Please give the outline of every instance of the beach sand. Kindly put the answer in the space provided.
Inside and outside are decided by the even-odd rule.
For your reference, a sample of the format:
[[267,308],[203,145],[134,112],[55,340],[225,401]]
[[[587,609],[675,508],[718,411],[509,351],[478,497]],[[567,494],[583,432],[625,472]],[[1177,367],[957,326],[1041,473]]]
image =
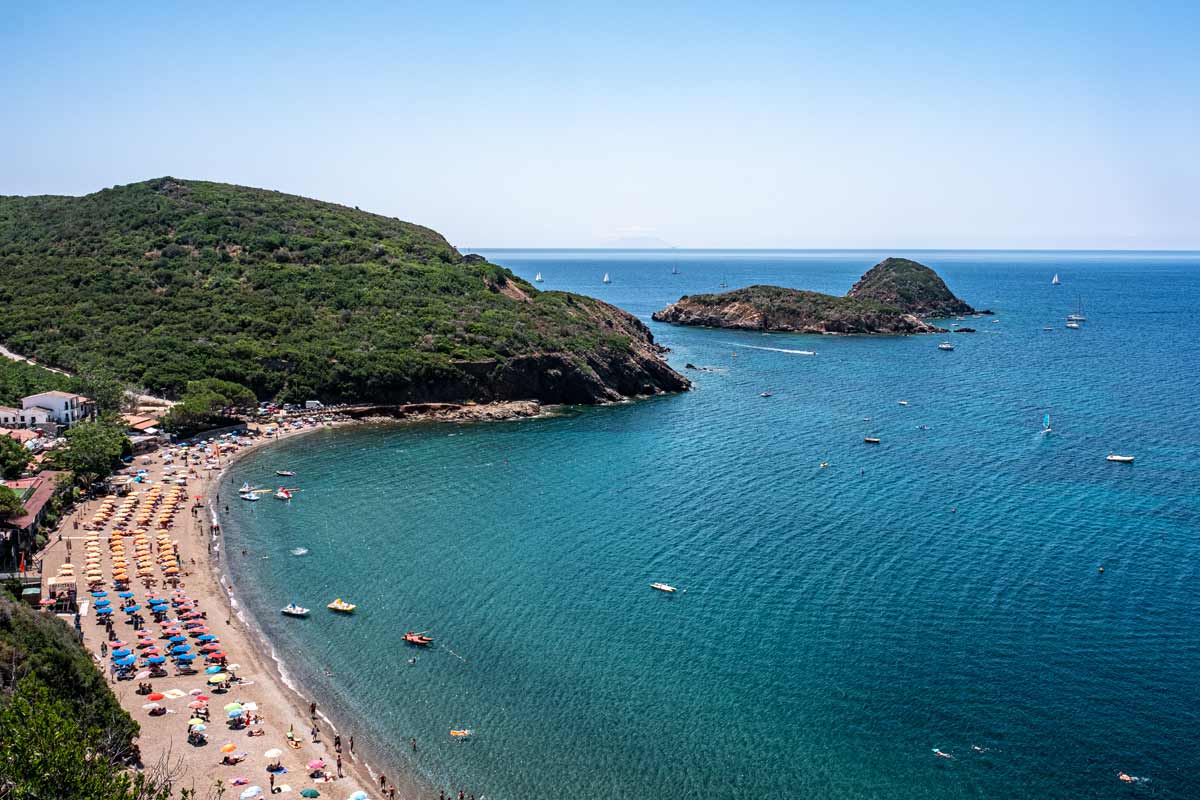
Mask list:
[[[215,491],[222,472],[235,458],[277,440],[262,438],[232,454],[221,454],[218,470],[198,468],[198,477],[189,476],[186,488],[188,500],[168,529],[172,539],[177,540],[184,567],[181,586],[207,615],[206,624],[219,641],[241,683],[222,695],[206,691],[206,677],[198,660],[198,675],[178,676],[168,667],[170,677],[150,679],[156,692],[180,691],[182,696],[158,701],[168,712],[155,718],[142,708],[149,700],[136,692],[138,680],[112,682],[107,658],[100,658],[101,643],[107,641],[105,626],[99,625],[85,584],[80,585],[84,642],[122,704],[142,727],[138,743],[146,769],[167,768],[175,788],[194,788],[200,798],[206,797],[220,780],[226,788],[225,797],[236,797],[248,786],[260,786],[269,794],[268,760],[262,753],[277,747],[288,773],[277,775],[275,785],[291,788],[285,795],[298,798],[300,790],[315,786],[323,797],[345,798],[360,788],[371,797],[387,797],[359,752],[357,758],[349,753],[349,731],[341,731],[344,777],[331,783],[313,781],[305,764],[320,757],[336,775],[332,723],[318,710],[319,743],[312,743],[308,701],[285,685],[272,660],[270,646],[253,626],[242,621],[231,609],[230,597],[222,584],[219,560],[210,547],[211,512],[208,505],[191,513],[196,496],[215,507]],[[90,522],[101,501],[93,500],[76,507],[58,526],[63,538],[54,535],[42,554],[44,576],[54,575],[66,559],[69,540],[77,575],[84,560],[84,524]],[[204,689],[212,712],[207,745],[196,747],[187,742],[190,690]],[[265,733],[250,738],[245,730],[228,731],[221,707],[232,701],[256,703],[265,721],[248,729]],[[163,485],[163,450],[150,455],[149,463],[139,455],[135,466],[148,470],[150,486]],[[248,757],[238,766],[223,766],[220,748],[230,742]],[[111,558],[107,543],[110,524],[101,533],[102,566],[106,579],[111,577]],[[133,629],[119,613],[113,616],[117,638],[133,642]],[[414,797],[415,784],[403,777],[396,797]],[[129,587],[143,607],[146,588],[137,581]],[[285,737],[291,726],[302,746],[292,750]],[[157,582],[154,588],[164,597],[170,591],[156,569]],[[300,435],[315,428],[280,433],[279,439]],[[110,582],[105,586],[115,607],[120,604]],[[248,778],[247,784],[235,787],[230,784],[236,777]],[[143,609],[147,626],[156,628],[150,614]]]

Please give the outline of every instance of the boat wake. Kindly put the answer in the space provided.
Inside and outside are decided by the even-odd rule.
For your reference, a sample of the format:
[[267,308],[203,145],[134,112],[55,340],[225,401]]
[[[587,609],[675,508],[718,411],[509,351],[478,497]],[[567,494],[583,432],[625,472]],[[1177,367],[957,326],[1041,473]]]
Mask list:
[[750,345],[733,343],[732,342],[728,345],[752,349],[801,355],[813,356],[817,355],[815,351],[791,349]]
[[308,554],[309,550],[303,547],[300,547],[290,550],[291,555],[296,556],[303,556]]

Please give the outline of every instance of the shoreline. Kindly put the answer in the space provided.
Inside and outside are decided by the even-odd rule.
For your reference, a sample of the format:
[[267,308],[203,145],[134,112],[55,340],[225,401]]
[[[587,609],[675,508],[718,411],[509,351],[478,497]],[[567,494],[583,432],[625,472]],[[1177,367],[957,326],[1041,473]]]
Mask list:
[[[226,560],[224,529],[215,535],[212,525],[222,526],[216,491],[232,466],[242,458],[277,443],[325,429],[365,425],[461,424],[539,418],[560,413],[560,408],[524,402],[470,405],[445,404],[431,413],[335,420],[280,432],[268,439],[257,422],[247,425],[258,437],[218,456],[216,468],[174,474],[186,478],[186,503],[166,530],[174,539],[182,568],[180,587],[209,613],[205,623],[229,652],[230,667],[244,681],[215,702],[232,698],[256,701],[265,718],[254,733],[262,732],[263,738],[246,740],[243,731],[222,732],[214,721],[207,746],[184,744],[184,727],[167,715],[191,712],[171,707],[176,701],[164,700],[168,714],[151,718],[144,709],[146,698],[135,691],[136,681],[113,681],[101,651],[105,628],[96,624],[91,597],[81,585],[79,601],[82,642],[121,705],[139,725],[140,768],[148,772],[167,771],[174,791],[185,788],[205,794],[219,782],[227,793],[244,789],[230,783],[234,776],[250,775],[249,784],[268,783],[258,770],[257,751],[283,744],[284,732],[294,728],[299,746],[282,758],[284,762],[294,783],[311,785],[303,764],[313,758],[323,758],[332,773],[336,759],[333,737],[349,731],[336,706],[315,709],[321,736],[315,743],[308,734],[311,723],[306,704],[313,701],[302,681],[295,678],[254,614],[241,600]],[[321,785],[321,795],[343,796],[362,789],[371,798],[391,796],[379,788],[381,770],[398,797],[413,798],[437,789],[408,763],[384,764],[376,734],[363,729],[353,753],[343,741],[343,777]],[[88,527],[92,513],[103,500],[93,499],[75,505],[47,535],[49,542],[36,556],[42,560],[43,585],[62,563],[82,560],[82,544],[71,554],[71,546],[96,532]],[[166,447],[136,457],[130,468],[146,469],[150,487],[166,486]],[[222,766],[218,749],[223,741],[233,741],[249,755],[243,767]],[[186,677],[175,674],[152,679],[158,692],[203,683],[204,674]],[[147,590],[136,583],[129,588],[140,596]],[[111,568],[108,553],[104,554],[105,569]],[[101,525],[101,540],[109,536]],[[299,785],[290,790],[298,796]]]

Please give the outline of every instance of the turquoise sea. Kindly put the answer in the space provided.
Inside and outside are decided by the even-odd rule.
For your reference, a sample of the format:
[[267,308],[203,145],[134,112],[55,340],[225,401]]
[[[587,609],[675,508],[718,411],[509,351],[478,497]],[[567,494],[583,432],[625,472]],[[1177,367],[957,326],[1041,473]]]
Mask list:
[[[1036,252],[486,251],[487,257],[542,285],[601,297],[647,320],[675,366],[701,365],[687,394],[512,423],[367,427],[314,433],[246,457],[223,480],[227,499],[242,482],[273,486],[275,469],[295,469],[293,502],[232,503],[223,518],[235,591],[269,636],[288,671],[388,774],[412,769],[427,786],[515,800],[562,798],[1200,798],[1200,338],[1200,254]],[[938,338],[826,338],[675,328],[649,322],[650,313],[685,294],[765,282],[840,293],[886,255],[905,255],[934,267],[963,299],[997,316],[967,322],[980,332],[954,336],[955,352],[938,351]],[[406,629],[432,632],[438,647],[415,653],[400,641]],[[338,595],[360,605],[354,618],[334,616],[322,607]],[[315,608],[309,620],[283,619],[277,610],[291,600]],[[1081,300],[1087,320],[1079,331],[1062,324]],[[685,589],[672,597],[650,590],[652,580]],[[1113,451],[1137,456],[1133,466],[1106,462]],[[473,728],[473,739],[452,742],[450,728]],[[1054,433],[1039,433],[1048,412]]]

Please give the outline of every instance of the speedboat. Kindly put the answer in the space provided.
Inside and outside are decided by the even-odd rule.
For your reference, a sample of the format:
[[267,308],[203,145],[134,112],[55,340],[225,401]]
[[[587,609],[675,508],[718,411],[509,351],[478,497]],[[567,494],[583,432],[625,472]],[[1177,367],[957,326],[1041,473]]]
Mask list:
[[1119,463],[1133,463],[1136,457],[1132,456],[1120,455],[1110,453],[1106,458],[1107,461]]
[[955,349],[955,345],[948,341],[942,341],[938,346],[939,350],[947,351],[951,351]]
[[352,613],[356,610],[357,606],[354,604],[343,601],[341,598],[337,598],[332,602],[327,605],[327,608],[333,611],[347,614]]
[[877,444],[881,443],[881,439],[877,437],[864,437],[864,443],[873,444]]
[[252,492],[248,492],[244,493],[240,493],[239,496],[242,500],[254,502],[260,499],[258,495]]
[[1053,329],[1051,325],[1047,325],[1042,328],[1043,331],[1052,331]]
[[432,643],[432,638],[428,636],[411,631],[407,631],[402,637],[404,642],[411,644],[424,647]]
[[900,400],[899,402],[898,400],[898,405],[903,406],[908,406],[909,402],[906,400]]
[[287,477],[291,477],[296,476],[297,472],[290,470],[278,470],[274,473],[278,476]]
[[291,602],[289,605],[281,609],[281,613],[286,616],[303,618],[308,616],[310,611],[308,608],[301,607]]
[[1069,320],[1065,323],[1065,327],[1071,329],[1079,329],[1080,327],[1078,321],[1073,320]]
[[677,588],[667,584],[659,582],[650,583],[650,587],[656,590],[668,593],[676,593]]
[[292,497],[291,491],[281,486],[273,495],[278,499],[286,501],[290,501]]
[[772,396],[773,396],[771,392],[762,392],[761,394],[760,392],[760,397],[764,398],[768,398]]

